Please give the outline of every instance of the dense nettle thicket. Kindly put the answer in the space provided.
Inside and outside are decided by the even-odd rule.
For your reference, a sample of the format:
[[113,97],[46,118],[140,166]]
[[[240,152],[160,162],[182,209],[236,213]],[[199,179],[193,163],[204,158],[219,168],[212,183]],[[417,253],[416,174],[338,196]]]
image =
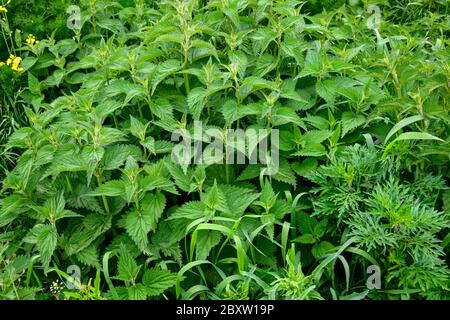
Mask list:
[[[448,1],[359,1],[235,0],[148,1],[136,0],[60,2],[47,6],[38,0],[37,22],[30,25],[13,1],[0,2],[2,41],[0,55],[1,112],[0,163],[0,299],[446,299],[450,298],[449,242],[450,212],[449,168],[450,148],[450,55]],[[171,155],[177,143],[171,136],[182,128],[192,140],[204,145],[211,141],[193,134],[196,120],[206,129],[215,129],[226,149],[230,147],[229,129],[263,129],[270,134],[279,132],[279,168],[275,174],[264,174],[265,164],[176,163]],[[80,28],[69,29],[61,16],[72,3],[80,5]],[[75,271],[81,275],[81,283],[68,288],[57,281],[68,281]]]

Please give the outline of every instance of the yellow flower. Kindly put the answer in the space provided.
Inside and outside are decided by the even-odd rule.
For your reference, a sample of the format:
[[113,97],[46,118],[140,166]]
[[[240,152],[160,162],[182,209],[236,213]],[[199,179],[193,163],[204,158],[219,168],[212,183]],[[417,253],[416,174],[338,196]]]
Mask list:
[[6,64],[4,62],[0,62],[0,68],[4,66]]
[[8,11],[6,8],[0,5],[0,12],[2,12],[7,13]]
[[8,58],[6,63],[8,66],[11,65],[15,57],[14,55],[10,54],[10,57]]
[[39,43],[39,41],[37,41],[35,36],[31,34],[29,35],[28,36],[26,41],[29,45],[33,45]]
[[20,62],[21,64],[22,60],[20,57],[13,56],[15,55],[10,54],[10,56],[6,62],[7,65],[10,66],[11,66],[11,70],[18,72],[24,71],[22,70],[24,69],[20,67]]

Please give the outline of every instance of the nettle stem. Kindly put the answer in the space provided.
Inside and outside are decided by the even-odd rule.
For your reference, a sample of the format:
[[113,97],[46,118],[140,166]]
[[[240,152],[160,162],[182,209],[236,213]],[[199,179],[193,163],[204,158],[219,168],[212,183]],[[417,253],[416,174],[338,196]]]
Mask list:
[[[110,214],[110,211],[107,199],[105,195],[103,195],[101,196],[105,211],[109,214]],[[102,183],[102,177],[100,173],[96,174],[97,182],[97,183],[99,187]]]

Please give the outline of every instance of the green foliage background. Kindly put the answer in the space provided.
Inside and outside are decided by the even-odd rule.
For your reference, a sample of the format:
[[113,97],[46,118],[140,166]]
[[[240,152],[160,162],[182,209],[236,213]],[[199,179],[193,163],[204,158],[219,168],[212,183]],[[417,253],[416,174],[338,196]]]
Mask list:
[[[8,5],[9,29],[23,31],[15,40],[24,71],[16,74],[7,66],[0,67],[1,107],[0,280],[1,299],[445,299],[449,299],[450,190],[449,45],[448,2],[442,1],[307,1],[82,1],[82,30],[68,30],[65,26],[69,1],[16,1]],[[178,129],[192,130],[196,119],[226,135],[226,129],[280,129],[280,171],[273,176],[263,176],[261,165],[175,165],[171,160],[171,134]],[[56,280],[68,281],[70,265],[79,265],[82,277],[79,289],[60,288]],[[382,22],[377,30],[368,29],[369,5],[379,5]],[[381,272],[381,288],[367,287],[368,267],[376,264]],[[36,35],[40,43],[31,45],[24,42],[28,34]],[[1,60],[10,56],[2,43]]]

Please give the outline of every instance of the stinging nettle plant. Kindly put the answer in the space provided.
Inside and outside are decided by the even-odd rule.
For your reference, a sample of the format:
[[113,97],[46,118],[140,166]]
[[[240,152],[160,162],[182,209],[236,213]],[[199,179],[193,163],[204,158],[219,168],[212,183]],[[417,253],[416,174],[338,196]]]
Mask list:
[[[376,31],[366,29],[369,16],[365,2],[320,9],[315,1],[172,1],[81,1],[80,29],[73,29],[71,37],[42,39],[20,46],[22,91],[19,97],[26,110],[22,126],[9,135],[4,152],[17,155],[13,166],[4,171],[0,201],[0,255],[1,296],[9,299],[29,297],[53,298],[46,283],[68,275],[63,271],[73,264],[81,267],[83,291],[66,290],[56,298],[79,299],[350,299],[447,298],[449,289],[448,253],[449,203],[449,139],[448,42],[444,6],[424,8],[420,21],[392,24],[389,1],[382,6],[383,19]],[[279,132],[277,172],[267,176],[264,163],[199,163],[179,164],[171,156],[177,142],[172,139],[174,132],[184,132],[201,145],[211,142],[194,136],[196,121],[201,121],[206,128],[221,133],[221,141],[228,148],[227,130],[263,130],[270,135]],[[366,288],[368,265],[378,265],[383,273],[381,290]],[[433,21],[433,29],[423,30],[423,21]],[[9,290],[24,278],[20,291]]]

